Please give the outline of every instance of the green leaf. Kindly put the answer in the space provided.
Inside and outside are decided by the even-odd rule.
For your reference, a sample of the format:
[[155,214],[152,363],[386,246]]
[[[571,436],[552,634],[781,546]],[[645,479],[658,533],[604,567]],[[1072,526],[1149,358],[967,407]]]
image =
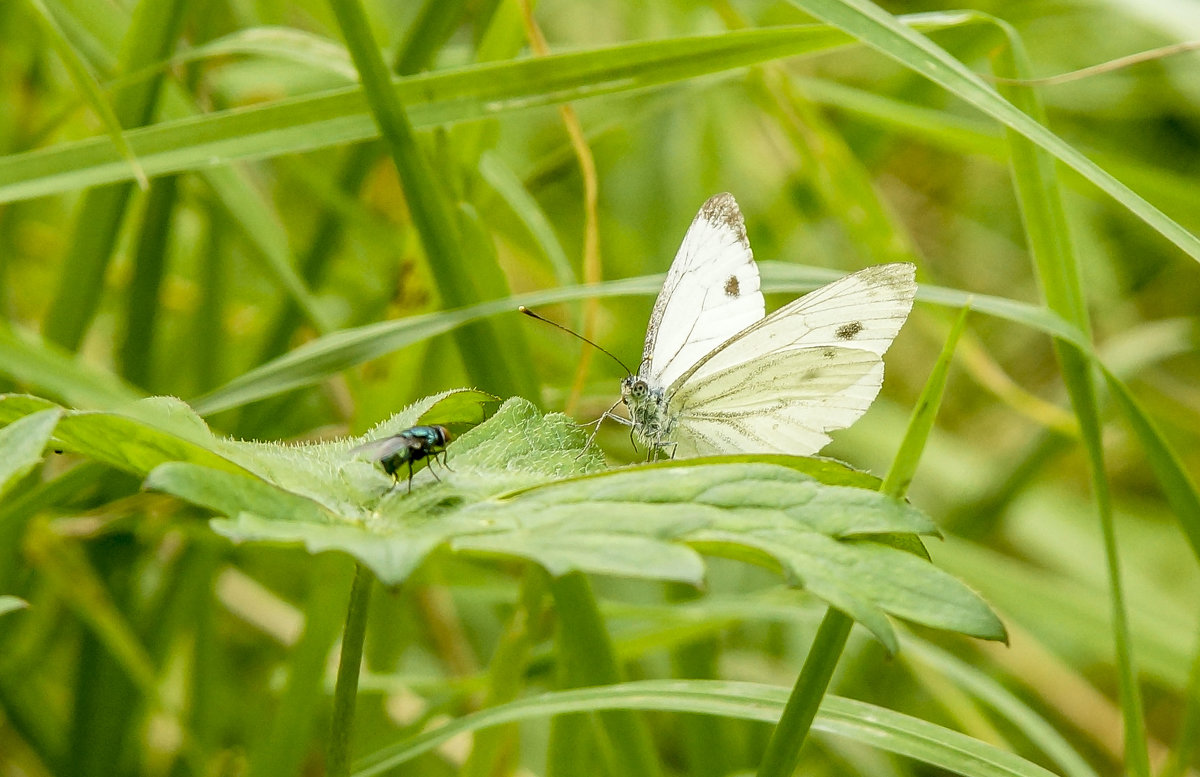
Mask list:
[[22,418],[0,430],[0,496],[4,495],[14,484],[31,471],[41,461],[43,452],[61,415],[61,411],[56,408],[48,408]]
[[[152,472],[147,485],[210,508],[225,516],[213,522],[215,530],[235,540],[301,543],[312,553],[340,549],[365,563],[387,584],[400,583],[437,547],[482,558],[519,558],[535,563],[557,576],[579,572],[700,584],[705,570],[697,549],[771,567],[853,615],[892,649],[896,639],[886,614],[987,638],[1002,638],[1004,629],[976,595],[919,557],[865,538],[890,534],[937,534],[930,519],[908,504],[867,489],[822,483],[802,469],[828,474],[835,482],[879,483],[829,461],[791,466],[775,463],[790,457],[729,457],[653,464],[603,472],[598,450],[584,447],[585,433],[562,414],[541,415],[525,400],[511,399],[490,418],[452,441],[446,449],[447,466],[415,476],[411,490],[395,488],[381,470],[351,454],[354,439],[302,446],[221,441],[219,451],[256,477],[214,473],[192,464],[167,464]],[[432,415],[428,399],[382,424],[370,437],[394,433]]]
[[55,445],[65,451],[82,455],[135,474],[143,474],[166,461],[185,461],[224,471],[238,471],[238,465],[216,452],[216,440],[202,420],[182,401],[167,396],[142,400],[111,412],[63,410],[49,401],[25,395],[2,395],[0,399],[0,424],[6,424],[42,411],[51,410],[62,413],[54,433]]

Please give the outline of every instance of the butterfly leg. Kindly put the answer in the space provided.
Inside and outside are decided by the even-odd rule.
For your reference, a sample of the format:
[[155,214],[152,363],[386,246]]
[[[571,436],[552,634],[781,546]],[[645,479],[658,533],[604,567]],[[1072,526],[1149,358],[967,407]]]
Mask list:
[[632,425],[631,421],[616,415],[612,411],[622,402],[619,400],[611,406],[594,422],[584,425],[593,427],[591,432],[583,448],[576,458],[583,456],[587,449],[591,447],[604,420],[610,418],[620,423]]

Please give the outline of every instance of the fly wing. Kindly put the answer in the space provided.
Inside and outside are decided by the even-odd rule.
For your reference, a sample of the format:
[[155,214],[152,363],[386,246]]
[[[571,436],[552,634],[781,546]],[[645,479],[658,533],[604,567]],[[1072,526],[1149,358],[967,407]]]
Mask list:
[[712,197],[703,205],[688,230],[655,303],[648,327],[639,375],[655,386],[668,386],[724,342],[763,317],[766,306],[760,289],[759,274],[751,253],[741,213],[732,195],[723,193]]
[[368,441],[350,450],[352,456],[360,458],[368,458],[374,461],[379,461],[387,458],[402,450],[410,450],[421,448],[421,441],[402,435],[393,435],[391,436]]
[[669,406],[674,424],[675,455],[680,457],[737,452],[773,452],[810,456],[830,441],[827,431],[848,427],[866,411],[883,383],[883,355],[907,318],[915,294],[914,269],[911,264],[891,264],[869,268],[832,283],[794,301],[730,339],[678,380],[669,392]]

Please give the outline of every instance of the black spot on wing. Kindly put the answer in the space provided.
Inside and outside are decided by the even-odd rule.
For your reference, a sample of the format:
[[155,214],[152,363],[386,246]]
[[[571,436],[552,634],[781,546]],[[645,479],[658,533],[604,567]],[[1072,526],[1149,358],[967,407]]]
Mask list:
[[841,325],[835,332],[835,336],[839,339],[844,340],[851,340],[863,331],[864,327],[862,323],[858,321],[855,321]]
[[740,294],[740,285],[736,275],[730,275],[726,280],[723,288],[726,295],[732,298],[737,298]]

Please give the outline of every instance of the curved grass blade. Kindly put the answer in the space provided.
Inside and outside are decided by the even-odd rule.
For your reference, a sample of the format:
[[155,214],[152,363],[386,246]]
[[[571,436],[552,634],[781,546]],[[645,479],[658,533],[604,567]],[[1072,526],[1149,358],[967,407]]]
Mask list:
[[1123,382],[1105,368],[1103,374],[1119,407],[1136,434],[1147,457],[1147,462],[1158,480],[1163,493],[1195,555],[1200,559],[1200,495],[1194,482],[1185,469],[1178,455],[1151,418],[1139,404]]
[[[785,688],[738,682],[650,680],[596,688],[558,692],[522,700],[470,714],[441,728],[379,751],[358,763],[353,777],[374,777],[407,762],[460,733],[511,722],[573,712],[591,712],[603,709],[636,709],[670,711],[723,716],[745,720],[775,722],[788,695]],[[969,777],[1053,777],[1051,772],[1018,756],[943,727],[884,708],[834,696],[825,697],[813,726],[816,730],[910,758]]]
[[[653,87],[720,73],[766,61],[849,45],[853,39],[824,25],[797,25],[625,44],[587,51],[479,65],[396,79],[393,93],[406,107],[414,128],[428,128],[597,96]],[[149,176],[204,169],[234,161],[266,158],[366,140],[377,136],[361,87],[354,86],[255,106],[168,121],[126,132],[126,139]],[[96,138],[0,158],[0,203],[130,179],[128,165],[105,138]],[[960,24],[963,16],[924,15],[913,20],[926,30]]]
[[29,607],[28,602],[15,596],[7,595],[0,595],[0,616],[22,609]]
[[74,47],[52,12],[43,0],[27,0],[46,32],[55,50],[59,55],[72,80],[83,94],[84,98],[100,118],[117,150],[127,161],[134,179],[142,190],[146,190],[149,185],[146,174],[126,140],[121,124],[82,55]]
[[[329,0],[361,78],[363,92],[384,143],[398,171],[411,219],[424,249],[439,295],[446,307],[463,307],[491,296],[485,289],[504,294],[505,278],[492,251],[490,256],[477,250],[467,253],[466,236],[445,188],[419,144],[407,108],[393,87],[392,75],[377,47],[360,0]],[[497,327],[475,320],[453,334],[467,372],[476,385],[484,385],[504,395],[527,393],[533,388],[526,365],[531,362],[520,338],[503,338]],[[491,241],[475,240],[473,248],[489,250]],[[475,236],[478,232],[469,221],[463,225]]]
[[97,409],[117,406],[139,399],[142,395],[135,389],[108,372],[92,368],[73,355],[33,334],[0,325],[0,374],[41,395],[60,399],[72,407]]
[[1008,720],[1056,763],[1066,777],[1098,777],[1096,772],[1051,723],[1024,702],[1019,696],[981,669],[926,641],[911,637],[904,639],[904,656],[906,660],[915,661],[940,672]]
[[[1002,96],[968,68],[928,38],[868,0],[789,0],[797,7],[841,30],[927,78],[1000,122],[1076,171],[1196,260],[1200,262],[1200,240],[1143,198]],[[991,20],[985,13],[976,18]]]
[[[1143,707],[1133,656],[1124,585],[1122,581],[1111,494],[1105,465],[1098,397],[1087,349],[1080,349],[1062,341],[1054,341],[1061,374],[1077,418],[1087,458],[1094,503],[1103,540],[1109,592],[1119,694],[1124,725],[1125,766],[1134,777],[1148,777],[1151,773]],[[1088,314],[1081,282],[1080,261],[1074,247],[1053,157],[1032,137],[1010,129],[1007,133],[1010,147],[1012,172],[1029,246],[1048,306],[1090,337]],[[1020,38],[1010,26],[997,21],[1009,44],[993,53],[993,65],[999,75],[1009,79],[1030,77],[1030,66]],[[1035,91],[1008,87],[1003,91],[1028,115],[1040,122],[1045,121],[1045,111]]]
[[[126,213],[131,189],[127,183],[119,182],[86,192],[78,209],[66,257],[60,270],[58,287],[45,318],[43,328],[46,339],[73,351],[78,348],[97,311],[105,274],[114,253],[119,232]],[[139,4],[126,32],[118,67],[123,72],[135,71],[144,64],[166,58],[175,43],[182,25],[186,0],[166,0]],[[159,101],[163,78],[159,77],[118,92],[113,99],[115,117],[125,126],[139,126],[150,124]]]
[[[470,308],[434,313],[344,330],[317,339],[244,374],[212,392],[191,401],[198,412],[208,415],[304,386],[316,384],[332,374],[406,346],[452,330],[465,323],[488,316],[514,312],[519,305],[536,306],[585,298],[656,294],[661,287],[661,276],[655,275],[611,281],[595,285],[539,291],[481,303]],[[966,294],[957,290],[921,285],[916,299],[961,309],[970,300],[972,309],[1031,327],[1090,351],[1087,339],[1064,320],[1044,308],[994,296]],[[808,291],[839,276],[838,272],[770,262],[760,262],[765,291]]]

